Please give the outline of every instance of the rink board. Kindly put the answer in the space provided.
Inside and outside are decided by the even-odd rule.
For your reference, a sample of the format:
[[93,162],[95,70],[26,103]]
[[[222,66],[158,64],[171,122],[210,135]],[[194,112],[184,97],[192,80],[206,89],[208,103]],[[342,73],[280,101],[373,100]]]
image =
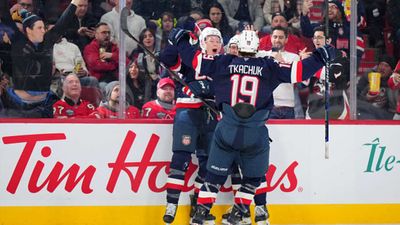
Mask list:
[[[171,152],[172,124],[163,122],[145,123],[141,121],[75,121],[71,123],[55,120],[0,120],[0,225],[24,225],[29,224],[64,225],[85,224],[89,225],[116,224],[162,224],[161,218],[164,212],[165,196],[165,185]],[[334,224],[357,223],[361,224],[400,223],[400,144],[398,136],[400,129],[399,122],[371,122],[335,123],[330,125],[330,159],[324,159],[324,126],[322,121],[293,121],[280,122],[272,121],[268,124],[272,140],[270,159],[270,169],[267,173],[269,208],[271,212],[271,222],[277,224]],[[195,159],[189,169],[185,191],[182,195],[175,225],[186,224],[189,210],[188,194],[192,192],[194,175],[197,168]],[[219,217],[232,201],[232,195],[229,191],[229,184],[226,184],[213,211]]]

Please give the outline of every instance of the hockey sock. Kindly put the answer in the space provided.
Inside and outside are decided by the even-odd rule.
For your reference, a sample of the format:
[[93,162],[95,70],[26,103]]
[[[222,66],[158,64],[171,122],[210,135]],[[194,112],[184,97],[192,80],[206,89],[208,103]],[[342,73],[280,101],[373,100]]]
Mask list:
[[259,186],[261,178],[255,178],[243,177],[242,184],[238,191],[237,192],[234,199],[235,204],[239,207],[242,212],[244,213],[249,211],[249,207],[252,201],[257,187]]
[[201,188],[200,191],[197,202],[198,205],[201,205],[207,209],[210,210],[212,206],[215,201],[220,188],[225,182],[227,176],[222,176],[214,174],[209,172],[210,173],[207,173],[205,182]]
[[261,180],[261,184],[260,185],[256,190],[255,196],[254,197],[254,201],[255,205],[264,205],[266,204],[267,192],[266,194],[267,188],[266,178],[264,175]]
[[184,186],[184,178],[189,164],[191,160],[191,154],[188,152],[178,151],[173,153],[172,159],[170,165],[170,170],[167,181],[167,202],[169,203],[178,204],[180,194]]

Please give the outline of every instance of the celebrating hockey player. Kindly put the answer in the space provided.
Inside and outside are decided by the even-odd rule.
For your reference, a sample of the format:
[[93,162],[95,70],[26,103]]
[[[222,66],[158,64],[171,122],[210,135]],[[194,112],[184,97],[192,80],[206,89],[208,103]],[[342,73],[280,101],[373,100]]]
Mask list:
[[[160,55],[161,61],[175,69],[181,73],[185,82],[188,83],[188,87],[177,86],[176,92],[178,97],[176,103],[176,113],[173,126],[173,145],[172,149],[173,153],[167,183],[167,202],[166,211],[163,219],[166,224],[170,224],[174,221],[181,191],[184,186],[184,182],[185,174],[190,163],[192,154],[196,154],[199,167],[198,174],[195,180],[195,193],[193,202],[196,203],[197,195],[205,177],[206,171],[206,165],[209,149],[209,144],[213,135],[217,121],[217,115],[204,105],[200,97],[210,105],[214,105],[214,95],[210,92],[206,92],[202,93],[202,90],[209,90],[209,78],[202,75],[188,66],[180,65],[181,59],[178,55],[176,46],[169,45]],[[200,51],[210,57],[219,53],[222,47],[220,32],[216,29],[211,27],[207,27],[202,30],[199,39]],[[206,215],[205,219],[209,221],[214,221],[215,217],[211,215]],[[192,91],[198,94],[193,95]],[[198,49],[197,44],[194,48]],[[192,38],[196,36],[191,34]]]
[[248,27],[239,35],[239,57],[234,55],[224,55],[211,57],[207,56],[203,57],[201,52],[190,46],[188,32],[181,29],[172,30],[169,40],[177,46],[184,64],[191,66],[202,74],[212,78],[218,109],[222,110],[223,115],[216,128],[212,142],[207,165],[207,175],[199,194],[196,210],[191,223],[201,225],[208,214],[215,200],[220,187],[224,184],[233,162],[239,163],[243,176],[241,186],[235,194],[234,205],[227,221],[232,224],[239,224],[243,216],[249,215],[249,208],[256,190],[267,170],[269,162],[269,135],[265,122],[273,105],[272,91],[281,83],[295,83],[309,78],[334,57],[334,48],[330,46],[319,48],[307,59],[289,64],[282,64],[269,57],[254,58],[258,50],[259,40],[257,34]]

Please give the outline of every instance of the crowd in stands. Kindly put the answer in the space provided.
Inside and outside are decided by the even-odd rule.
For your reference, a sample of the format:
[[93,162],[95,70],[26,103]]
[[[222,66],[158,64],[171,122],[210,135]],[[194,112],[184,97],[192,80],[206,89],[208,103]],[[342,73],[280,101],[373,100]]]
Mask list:
[[[119,58],[120,21],[119,0],[4,0],[0,5],[0,117],[61,118],[117,118],[119,106],[119,61],[126,60],[126,118],[146,118],[173,119],[175,112],[175,100],[180,87],[171,79],[165,78],[168,74],[153,57],[167,46],[169,32],[176,26],[199,33],[204,26],[212,26],[220,30],[225,47],[222,52],[235,54],[235,35],[243,30],[245,24],[251,24],[259,31],[260,43],[259,50],[269,51],[268,55],[274,55],[290,61],[304,58],[327,40],[336,48],[339,56],[330,68],[330,73],[338,76],[330,78],[331,100],[341,106],[334,119],[348,119],[348,116],[341,116],[344,110],[348,110],[349,64],[350,10],[348,1],[329,0],[329,6],[327,35],[321,28],[325,23],[323,0],[126,0],[126,6],[131,9],[127,18],[128,30],[140,43],[125,35],[126,59]],[[400,107],[398,92],[400,88],[400,65],[395,65],[400,56],[400,0],[358,0],[357,31],[357,64],[359,68],[357,90],[357,114],[359,119],[399,119]],[[323,102],[320,97],[324,94],[322,72],[315,79],[286,88],[284,96],[291,96],[289,106],[295,110],[293,118],[323,118]],[[371,80],[369,72],[380,73],[380,90],[376,93],[370,92]],[[288,107],[276,99],[276,107]],[[372,60],[364,71],[363,64],[367,60]],[[284,46],[277,51],[276,44]],[[280,31],[288,33],[282,36]]]

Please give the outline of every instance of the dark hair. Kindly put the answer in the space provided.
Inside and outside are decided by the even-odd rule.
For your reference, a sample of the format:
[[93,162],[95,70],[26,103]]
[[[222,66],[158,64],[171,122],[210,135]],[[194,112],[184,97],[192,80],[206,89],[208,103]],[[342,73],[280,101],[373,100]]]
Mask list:
[[142,45],[143,43],[143,41],[145,37],[145,33],[148,31],[151,32],[152,36],[153,34],[154,40],[156,37],[154,29],[148,28],[146,28],[142,30],[139,36],[139,41]]
[[96,30],[101,26],[106,26],[104,25],[108,26],[108,24],[104,22],[98,22],[100,23],[96,24],[95,28]]
[[172,19],[173,21],[174,17],[174,16],[172,12],[166,11],[164,12],[160,15],[160,19],[161,19],[165,16],[166,16]]
[[318,32],[316,31],[323,32],[324,35],[327,39],[332,37],[333,31],[331,27],[328,27],[328,33],[330,34],[325,33],[327,32],[326,27],[325,25],[322,25],[318,26],[313,29],[313,33]]
[[278,30],[283,31],[287,39],[288,35],[288,29],[284,27],[280,26],[275,26],[277,27],[272,28],[272,32],[276,30]]
[[222,14],[221,20],[218,28],[223,36],[227,36],[232,37],[234,34],[234,32],[232,28],[229,24],[228,19],[226,15],[223,7],[219,2],[215,1],[210,4],[208,9],[207,12],[207,18],[210,19],[214,27],[216,27],[214,22],[211,20],[209,15],[211,8],[219,8]]

